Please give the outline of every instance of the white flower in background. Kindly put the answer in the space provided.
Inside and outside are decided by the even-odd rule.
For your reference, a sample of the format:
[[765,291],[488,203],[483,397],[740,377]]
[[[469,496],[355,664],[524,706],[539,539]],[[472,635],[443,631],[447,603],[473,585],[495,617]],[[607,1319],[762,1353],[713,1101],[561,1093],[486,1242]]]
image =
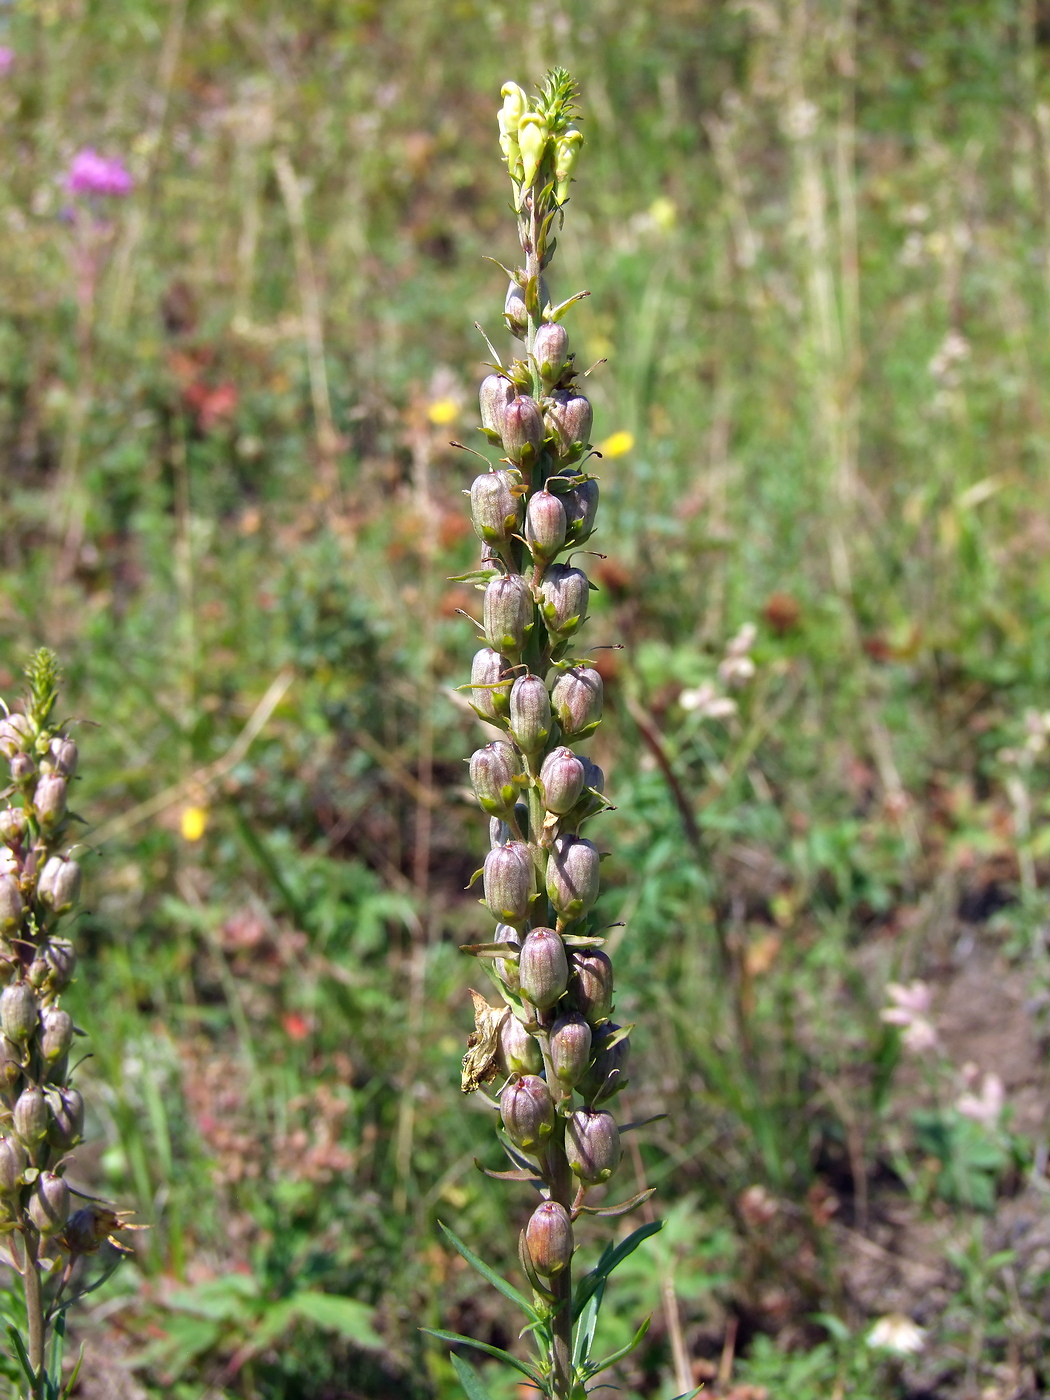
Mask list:
[[1025,737],[1025,747],[1030,753],[1035,754],[1040,752],[1046,747],[1048,736],[1050,736],[1050,711],[1042,712],[1030,708],[1025,711],[1024,719]]
[[915,979],[908,987],[894,983],[889,984],[886,989],[892,1005],[880,1011],[880,1018],[883,1022],[901,1027],[903,1045],[914,1053],[923,1053],[937,1047],[937,1034],[929,1015],[932,1004],[932,992],[927,984]]
[[881,1349],[900,1356],[915,1355],[924,1349],[926,1331],[904,1314],[892,1313],[878,1318],[869,1333],[866,1340],[869,1347]]
[[755,664],[749,654],[757,636],[757,628],[754,623],[748,622],[743,625],[733,639],[727,644],[725,655],[718,668],[718,675],[724,685],[739,686],[752,679],[755,673]]
[[684,710],[696,712],[701,718],[720,719],[729,718],[737,712],[736,702],[718,691],[712,682],[708,681],[695,688],[683,690],[678,697],[679,703]]
[[958,383],[958,376],[955,372],[957,366],[970,357],[970,344],[958,330],[951,329],[947,333],[928,365],[929,372],[934,379],[951,387]]
[[976,1082],[978,1071],[975,1065],[969,1064],[963,1067],[963,1077],[971,1085],[971,1089],[958,1097],[955,1104],[957,1111],[963,1116],[979,1123],[991,1133],[998,1128],[1005,1103],[1005,1089],[1001,1078],[994,1072],[986,1073],[982,1079],[979,1093],[972,1092],[972,1087]]

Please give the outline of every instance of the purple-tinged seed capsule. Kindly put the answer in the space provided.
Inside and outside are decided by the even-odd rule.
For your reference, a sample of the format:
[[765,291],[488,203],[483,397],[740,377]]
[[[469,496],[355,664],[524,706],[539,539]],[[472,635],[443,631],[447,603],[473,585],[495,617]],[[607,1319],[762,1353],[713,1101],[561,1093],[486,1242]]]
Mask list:
[[514,281],[509,284],[505,300],[504,317],[508,329],[516,338],[524,340],[528,332],[528,314],[524,297],[524,290]]
[[76,954],[72,944],[67,938],[52,938],[43,949],[43,957],[48,969],[47,981],[50,990],[62,992],[71,982],[76,968]]
[[620,1162],[621,1150],[618,1128],[612,1115],[605,1110],[584,1109],[574,1111],[566,1121],[565,1144],[566,1156],[571,1169],[585,1185],[597,1185],[609,1180]]
[[547,1199],[538,1206],[529,1220],[525,1233],[525,1242],[529,1257],[535,1271],[542,1276],[549,1278],[561,1272],[571,1263],[574,1246],[572,1225],[568,1211],[559,1203]]
[[568,980],[568,963],[563,941],[554,929],[542,927],[527,932],[521,948],[518,966],[519,989],[522,997],[540,1010],[545,1010],[554,1005],[565,992]]
[[497,1054],[501,1071],[508,1075],[536,1075],[542,1070],[543,1064],[542,1054],[538,1042],[524,1027],[519,1019],[511,1012],[505,1017],[501,1026]]
[[490,850],[503,845],[514,837],[508,823],[496,817],[491,817],[489,823]]
[[25,911],[18,881],[12,873],[0,874],[0,931],[8,935],[20,926]]
[[66,1053],[54,1061],[45,1069],[45,1080],[48,1085],[57,1086],[64,1085],[68,1079],[69,1063],[70,1055]]
[[49,858],[40,873],[37,886],[38,895],[43,903],[57,914],[68,912],[79,900],[82,879],[81,870],[77,862],[67,857],[56,855]]
[[36,774],[36,766],[32,758],[27,753],[17,753],[10,759],[10,771],[13,782],[20,785],[28,784]]
[[540,770],[540,786],[545,810],[558,815],[563,815],[571,811],[577,804],[584,790],[586,770],[584,761],[566,746],[560,746],[545,757]]
[[480,806],[491,815],[506,817],[513,812],[519,790],[522,771],[519,756],[512,746],[502,741],[496,741],[474,752],[470,760],[469,770],[472,786]]
[[20,846],[25,836],[27,827],[27,817],[24,809],[12,807],[0,812],[0,841],[9,847],[16,847]]
[[565,368],[568,358],[569,337],[565,327],[560,323],[543,323],[537,330],[534,342],[533,354],[542,379],[548,387],[556,383]]
[[625,1037],[610,1045],[608,1043],[620,1027],[609,1022],[602,1030],[601,1037],[597,1040],[594,1059],[577,1086],[584,1099],[593,1106],[611,1098],[628,1084],[627,1068],[630,1054],[629,1038]]
[[29,1150],[33,1151],[47,1135],[50,1118],[48,1106],[44,1091],[36,1085],[30,1085],[23,1090],[15,1102],[12,1115],[12,1121],[15,1134]]
[[573,952],[571,957],[569,993],[575,1007],[594,1028],[607,1020],[612,1012],[614,982],[612,962],[603,951],[595,950]]
[[499,1099],[501,1117],[504,1128],[511,1140],[522,1150],[536,1152],[550,1135],[555,1123],[554,1104],[544,1079],[528,1073],[514,1078],[504,1087]]
[[45,1171],[38,1176],[29,1204],[29,1215],[32,1222],[42,1235],[49,1236],[57,1233],[66,1225],[70,1211],[70,1190],[64,1179],[53,1172]]
[[519,394],[505,405],[501,414],[500,429],[504,450],[510,460],[527,465],[532,461],[542,444],[545,434],[544,419],[534,398],[525,394]]
[[550,735],[552,724],[551,702],[545,683],[539,676],[530,673],[519,677],[513,684],[510,696],[509,728],[515,741],[524,753],[531,756],[542,751]]
[[23,1183],[22,1176],[29,1164],[27,1154],[23,1145],[18,1139],[10,1136],[0,1139],[0,1194],[11,1194],[19,1190]]
[[500,435],[501,416],[504,408],[514,393],[514,387],[509,380],[499,374],[489,374],[482,382],[479,393],[480,413],[483,428],[488,433]]
[[15,980],[20,970],[20,965],[12,955],[0,953],[0,988]]
[[555,390],[547,402],[544,417],[548,435],[554,439],[555,450],[563,458],[576,459],[589,441],[593,422],[593,412],[590,402],[583,396],[563,390]]
[[583,821],[605,809],[606,805],[601,795],[604,791],[605,781],[603,771],[587,757],[580,756],[585,770],[583,792],[578,802],[567,815],[562,829],[577,831]]
[[27,716],[15,712],[0,719],[0,754],[9,759],[28,747],[31,735],[31,726]]
[[556,836],[548,858],[546,872],[546,891],[557,913],[564,919],[573,920],[580,918],[592,908],[598,896],[600,887],[600,855],[596,847],[588,840],[570,835]]
[[39,1022],[39,1008],[36,994],[28,982],[18,982],[6,986],[0,996],[0,1025],[7,1039],[19,1045],[24,1043],[36,1032]]
[[481,474],[475,478],[470,489],[471,514],[474,530],[482,541],[495,545],[505,544],[521,529],[524,512],[524,505],[520,491],[515,491],[513,487],[522,485],[518,471],[498,470]]
[[472,698],[475,709],[491,722],[498,723],[509,713],[509,698],[512,679],[505,674],[511,663],[488,646],[475,653],[472,664],[471,683],[473,687]]
[[76,1146],[82,1137],[85,1113],[84,1098],[77,1089],[69,1087],[50,1089],[47,1094],[50,1120],[47,1129],[48,1142],[60,1151],[65,1152]]
[[517,993],[519,989],[518,966],[517,958],[520,951],[521,934],[509,924],[499,923],[496,928],[493,942],[514,944],[514,958],[494,958],[494,969],[506,988],[513,993]]
[[563,498],[567,518],[566,541],[571,544],[580,544],[586,541],[593,532],[599,500],[599,485],[595,479],[589,478],[567,492]]
[[493,650],[515,656],[520,654],[533,627],[535,605],[530,587],[520,574],[500,575],[491,580],[485,590],[483,615],[486,638]]
[[589,583],[586,575],[580,570],[567,565],[554,563],[546,569],[539,585],[540,610],[549,635],[562,641],[574,634],[585,620],[589,597]]
[[549,1040],[551,1064],[555,1075],[561,1082],[571,1088],[584,1076],[591,1058],[592,1034],[589,1024],[577,1012],[570,1012],[558,1018],[550,1030]]
[[554,683],[551,694],[552,707],[566,739],[586,738],[600,722],[603,706],[603,683],[600,674],[591,667],[579,666],[563,670]]
[[65,736],[57,735],[52,739],[49,747],[48,756],[45,762],[50,768],[65,777],[72,777],[76,772],[79,756],[78,747],[74,741]]
[[69,1013],[57,1007],[49,1007],[42,1015],[41,1053],[46,1062],[52,1063],[67,1054],[73,1042],[74,1034],[74,1023]]
[[68,780],[58,773],[44,773],[34,790],[33,803],[37,818],[43,828],[50,828],[60,823],[66,814],[67,804]]
[[0,1087],[9,1093],[17,1085],[22,1076],[22,1052],[21,1048],[5,1037],[0,1037]]
[[525,536],[533,558],[544,563],[554,558],[565,544],[567,528],[567,511],[561,497],[544,489],[534,493],[528,503],[525,525]]
[[528,846],[524,842],[513,840],[487,853],[484,865],[483,878],[485,902],[491,913],[501,922],[519,925],[524,923],[535,888],[534,869]]

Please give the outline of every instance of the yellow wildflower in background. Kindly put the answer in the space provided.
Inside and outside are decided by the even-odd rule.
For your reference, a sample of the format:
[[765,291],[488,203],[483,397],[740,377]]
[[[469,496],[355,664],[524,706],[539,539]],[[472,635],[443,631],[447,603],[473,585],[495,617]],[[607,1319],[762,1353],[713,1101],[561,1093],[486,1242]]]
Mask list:
[[616,458],[627,454],[633,449],[635,441],[633,434],[625,430],[619,430],[598,445],[598,449],[605,458]]
[[201,839],[208,825],[209,815],[207,809],[196,806],[189,806],[183,810],[180,825],[182,837],[189,842],[195,842]]
[[434,426],[446,426],[455,421],[459,414],[459,405],[450,398],[443,398],[429,403],[427,410],[427,417]]

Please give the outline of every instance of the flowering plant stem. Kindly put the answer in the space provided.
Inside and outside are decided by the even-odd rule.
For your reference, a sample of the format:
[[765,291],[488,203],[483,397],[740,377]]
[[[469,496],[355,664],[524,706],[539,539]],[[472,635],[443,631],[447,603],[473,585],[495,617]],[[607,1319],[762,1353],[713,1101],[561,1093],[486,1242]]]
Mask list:
[[[573,1284],[574,1229],[583,1215],[619,1216],[650,1199],[650,1188],[614,1206],[588,1197],[611,1179],[621,1159],[620,1130],[607,1105],[626,1083],[629,1029],[613,1022],[613,972],[594,910],[599,891],[601,855],[580,829],[607,808],[602,770],[576,750],[597,728],[602,714],[602,677],[587,657],[570,655],[593,586],[572,559],[593,532],[599,485],[590,473],[592,409],[581,389],[562,318],[583,292],[555,306],[545,284],[582,140],[575,118],[575,85],[563,69],[550,72],[532,100],[516,83],[505,83],[499,121],[501,145],[511,179],[524,266],[511,271],[504,312],[507,328],[524,346],[520,357],[505,365],[497,354],[480,392],[482,432],[504,455],[469,488],[472,522],[482,544],[481,568],[465,577],[483,592],[482,648],[474,657],[471,682],[473,708],[500,736],[473,754],[469,769],[475,796],[490,819],[490,848],[482,870],[485,904],[497,923],[492,941],[468,946],[496,985],[500,1006],[473,992],[476,1023],[464,1061],[463,1090],[480,1093],[499,1076],[500,1136],[511,1170],[487,1174],[533,1187],[541,1198],[519,1240],[520,1264],[533,1290],[531,1303],[447,1230],[452,1244],[506,1296],[523,1308],[538,1355],[533,1363],[451,1332],[433,1335],[501,1357],[552,1400],[582,1400],[592,1378],[627,1355],[643,1338],[646,1323],[627,1349],[598,1361],[590,1354],[607,1275],[660,1223],[645,1224],[616,1248],[608,1245],[595,1269]],[[483,1400],[485,1387],[466,1362],[452,1358],[471,1400]]]

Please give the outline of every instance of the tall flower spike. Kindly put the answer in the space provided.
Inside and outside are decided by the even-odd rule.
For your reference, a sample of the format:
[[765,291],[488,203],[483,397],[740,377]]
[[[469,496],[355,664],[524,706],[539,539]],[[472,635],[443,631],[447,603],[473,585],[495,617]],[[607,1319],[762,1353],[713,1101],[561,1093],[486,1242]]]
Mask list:
[[[574,360],[561,316],[578,297],[552,307],[544,278],[582,142],[571,76],[556,68],[531,100],[515,82],[504,84],[498,125],[513,187],[523,264],[512,272],[504,306],[506,329],[526,346],[506,376],[489,374],[480,387],[481,428],[491,444],[506,453],[503,464],[475,480],[469,491],[473,527],[483,543],[485,647],[474,656],[471,684],[474,709],[504,736],[474,752],[469,773],[478,804],[490,820],[490,849],[484,861],[484,902],[497,924],[489,941],[471,946],[499,993],[491,1063],[507,1077],[498,1094],[502,1139],[515,1168],[536,1180],[543,1198],[520,1236],[520,1260],[535,1293],[532,1334],[540,1350],[534,1373],[549,1400],[580,1400],[601,1367],[590,1362],[588,1335],[573,1339],[572,1276],[574,1229],[591,1186],[606,1186],[620,1161],[619,1131],[606,1103],[622,1085],[627,1051],[626,1029],[611,1026],[614,972],[598,936],[599,850],[579,829],[606,808],[603,772],[568,744],[587,740],[602,719],[602,677],[583,657],[565,657],[571,640],[586,621],[590,584],[584,572],[563,557],[594,530],[598,485],[582,464],[592,432],[592,409],[574,377]],[[483,1078],[465,1078],[465,1091],[479,1090]]]

